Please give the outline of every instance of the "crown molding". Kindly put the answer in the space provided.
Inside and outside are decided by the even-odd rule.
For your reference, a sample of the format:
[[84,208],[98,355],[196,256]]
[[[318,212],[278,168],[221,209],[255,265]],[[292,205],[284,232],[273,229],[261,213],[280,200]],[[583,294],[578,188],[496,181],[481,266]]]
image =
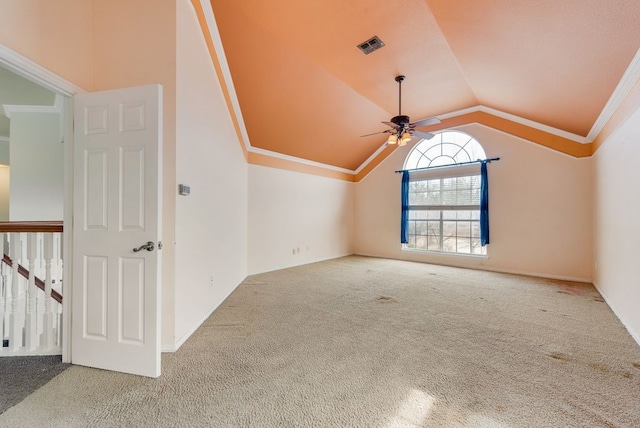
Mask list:
[[6,116],[10,119],[13,114],[20,113],[34,113],[57,114],[62,115],[62,110],[63,102],[62,95],[56,93],[55,96],[54,103],[52,106],[32,105],[3,105],[2,107]]
[[355,175],[359,174],[373,161],[389,146],[385,142],[368,158],[355,170]]
[[588,144],[593,141],[588,139],[588,138],[556,128],[549,126],[505,112],[482,105],[478,105],[476,106],[447,113],[436,116],[442,120],[452,118],[475,112],[482,112],[514,122],[535,129],[564,138],[581,144]]
[[254,147],[250,147],[249,153],[254,153],[288,161],[320,168],[328,170],[342,173],[346,174],[355,175],[356,171],[331,165],[318,162],[296,157],[275,152],[259,148]]
[[588,141],[594,141],[615,113],[634,86],[640,79],[640,48],[636,53],[630,64],[615,89],[607,103],[596,120],[587,136]]
[[224,85],[228,93],[230,106],[228,106],[230,113],[235,116],[241,137],[241,142],[248,153],[253,149],[251,145],[235,88],[220,35],[218,29],[212,6],[209,0],[192,0],[192,2],[198,2],[204,16],[207,25],[202,30],[208,32],[215,52],[216,57],[212,59],[216,62],[220,69],[222,77],[220,82],[220,86]]
[[63,95],[56,93],[55,95],[54,104],[51,106],[27,105],[4,105],[0,107],[4,110],[5,116],[10,119],[12,115],[17,114],[57,114],[59,118],[59,132],[58,139],[63,143],[64,135],[64,123],[63,106],[64,104]]

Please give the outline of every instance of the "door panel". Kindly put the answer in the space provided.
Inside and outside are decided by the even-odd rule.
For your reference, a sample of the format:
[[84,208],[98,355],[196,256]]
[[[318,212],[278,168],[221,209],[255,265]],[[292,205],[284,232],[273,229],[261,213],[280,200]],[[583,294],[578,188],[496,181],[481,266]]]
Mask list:
[[72,346],[72,363],[154,377],[160,376],[160,278],[161,259],[158,245],[152,250],[132,251],[147,242],[158,243],[161,239],[161,88],[158,84],[140,87],[77,95],[74,100],[74,188]]

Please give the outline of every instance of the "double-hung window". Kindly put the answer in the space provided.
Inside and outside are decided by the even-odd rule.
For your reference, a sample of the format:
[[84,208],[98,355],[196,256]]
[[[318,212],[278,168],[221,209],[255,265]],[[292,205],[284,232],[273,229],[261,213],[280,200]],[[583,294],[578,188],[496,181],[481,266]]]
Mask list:
[[486,255],[486,246],[481,246],[480,227],[480,197],[481,185],[480,164],[455,166],[455,164],[485,159],[484,151],[478,142],[468,135],[457,131],[448,131],[437,134],[432,140],[424,140],[416,145],[406,159],[405,170],[419,169],[410,173],[408,200],[408,242],[403,245],[405,249],[434,251],[448,253]]

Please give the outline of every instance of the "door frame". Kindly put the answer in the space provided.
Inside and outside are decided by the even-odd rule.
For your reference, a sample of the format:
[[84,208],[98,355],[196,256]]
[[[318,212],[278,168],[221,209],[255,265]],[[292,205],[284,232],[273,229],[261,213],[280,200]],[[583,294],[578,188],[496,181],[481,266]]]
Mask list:
[[64,207],[63,222],[64,226],[63,235],[63,252],[62,256],[64,261],[63,278],[64,289],[63,300],[62,335],[62,361],[68,363],[72,362],[71,336],[72,268],[72,256],[73,252],[72,243],[73,203],[73,95],[88,92],[72,83],[16,52],[1,44],[0,45],[0,66],[36,83],[61,96],[63,100],[61,113],[62,117],[64,149]]

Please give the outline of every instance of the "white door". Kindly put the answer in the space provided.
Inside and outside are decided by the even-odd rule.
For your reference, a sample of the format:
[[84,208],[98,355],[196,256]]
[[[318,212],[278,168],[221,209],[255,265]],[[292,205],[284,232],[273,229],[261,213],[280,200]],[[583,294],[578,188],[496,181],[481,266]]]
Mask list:
[[[139,87],[76,95],[74,99],[74,154],[72,318],[72,338],[71,361],[75,364],[153,377],[160,376],[160,329],[161,255],[159,251],[161,236],[162,87],[157,84]],[[148,242],[148,247],[137,250]]]

